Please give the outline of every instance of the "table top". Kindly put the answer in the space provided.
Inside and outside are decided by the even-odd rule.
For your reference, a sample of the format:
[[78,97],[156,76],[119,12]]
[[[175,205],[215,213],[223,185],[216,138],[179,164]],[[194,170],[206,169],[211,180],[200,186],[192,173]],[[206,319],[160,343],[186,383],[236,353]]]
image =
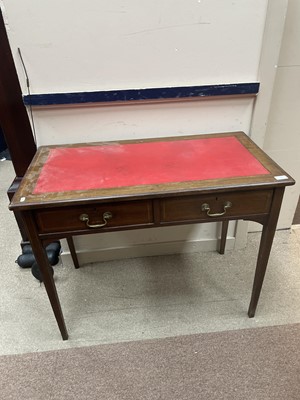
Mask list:
[[84,201],[106,201],[110,199],[120,199],[163,196],[181,193],[218,191],[271,186],[285,186],[294,184],[293,179],[275,163],[242,132],[211,134],[149,139],[51,146],[43,146],[39,148],[10,205],[11,209],[37,208],[47,206],[75,204]]

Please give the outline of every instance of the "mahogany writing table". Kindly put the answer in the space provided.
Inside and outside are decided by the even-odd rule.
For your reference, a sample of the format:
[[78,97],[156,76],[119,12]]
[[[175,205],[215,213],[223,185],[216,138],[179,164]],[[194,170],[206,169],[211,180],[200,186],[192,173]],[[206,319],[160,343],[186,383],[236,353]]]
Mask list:
[[222,221],[221,254],[224,250],[229,220],[251,220],[262,224],[263,228],[248,315],[254,317],[272,244],[285,187],[294,184],[294,180],[275,163],[242,132],[128,141],[40,147],[10,205],[11,209],[19,212],[24,222],[33,251],[43,276],[45,287],[63,339],[67,340],[68,336],[56,288],[43,245],[45,240],[67,238],[76,267],[79,267],[71,236],[142,228],[217,221]]

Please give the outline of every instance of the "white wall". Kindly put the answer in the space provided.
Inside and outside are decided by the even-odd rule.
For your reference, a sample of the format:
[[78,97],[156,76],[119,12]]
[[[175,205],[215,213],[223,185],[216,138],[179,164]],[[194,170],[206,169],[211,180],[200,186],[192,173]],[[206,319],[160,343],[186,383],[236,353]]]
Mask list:
[[[286,188],[285,194],[277,227],[279,229],[285,229],[290,227],[293,219],[300,192],[300,159],[299,155],[300,145],[300,118],[299,114],[300,106],[300,28],[299,24],[300,14],[300,2],[296,0],[289,0],[285,11],[284,0],[280,2],[270,2],[274,17],[264,36],[263,60],[259,74],[263,84],[256,102],[250,133],[252,138],[283,168],[296,179],[296,185]],[[278,27],[286,13],[285,26],[282,37],[282,41],[277,41],[278,45],[281,45],[277,63],[273,53],[278,50],[270,45],[270,39],[272,44],[274,37],[278,32]],[[249,230],[254,231],[261,230],[261,226],[255,223],[250,223]]]
[[[267,0],[185,0],[89,0],[85,2],[77,0],[54,0],[47,2],[36,0],[3,0],[11,45],[20,77],[24,76],[15,48],[20,47],[29,72],[33,93],[45,93],[172,86],[178,86],[255,81],[257,77],[257,69],[264,26]],[[21,79],[22,89],[26,92],[25,81]]]
[[285,26],[279,60],[276,70],[276,77],[264,144],[264,150],[279,164],[291,174],[296,181],[296,185],[292,187],[287,188],[278,224],[278,228],[285,228],[291,225],[293,219],[300,192],[300,27],[299,23],[300,19],[300,0],[289,0]]
[[34,115],[39,145],[54,143],[65,143],[152,137],[157,137],[183,135],[190,135],[203,133],[244,130],[248,133],[250,124],[254,99],[248,98],[238,98],[240,99],[190,101],[184,102],[112,106],[96,106],[48,108],[35,108]]
[[[130,0],[90,0],[84,3],[74,0],[57,0],[47,3],[36,0],[3,0],[2,6],[5,16],[9,38],[23,91],[27,94],[23,70],[16,49],[21,48],[30,79],[32,93],[70,92],[189,85],[201,85],[257,81],[266,16],[267,0],[188,0],[184,2],[177,0]],[[38,145],[47,144],[181,135],[242,130],[249,134],[254,106],[254,98],[217,98],[195,101],[109,106],[97,104],[93,105],[33,108]],[[215,248],[220,226],[213,224],[182,226],[181,227],[154,229],[76,238],[76,245],[82,262],[117,257],[190,251]],[[233,247],[236,237],[236,223],[231,223],[229,231],[229,247]],[[282,30],[279,25],[279,33],[276,37],[276,46]]]

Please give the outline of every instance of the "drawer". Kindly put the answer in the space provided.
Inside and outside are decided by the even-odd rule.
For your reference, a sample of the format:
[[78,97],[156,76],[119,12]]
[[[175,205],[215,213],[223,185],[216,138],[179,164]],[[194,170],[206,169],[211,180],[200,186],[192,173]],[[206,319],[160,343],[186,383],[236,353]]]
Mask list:
[[168,198],[161,200],[160,206],[161,222],[178,222],[198,220],[207,220],[228,217],[235,218],[250,215],[264,214],[269,212],[273,194],[273,190],[263,190],[261,191],[249,191],[231,192],[212,195],[200,195],[184,196],[173,198]]
[[108,228],[113,228],[130,226],[145,225],[153,223],[153,209],[151,200],[143,201],[118,202],[114,203],[105,203],[98,205],[88,205],[65,207],[59,207],[51,209],[36,211],[35,215],[38,227],[40,233],[50,233],[59,232],[95,230],[95,231]]

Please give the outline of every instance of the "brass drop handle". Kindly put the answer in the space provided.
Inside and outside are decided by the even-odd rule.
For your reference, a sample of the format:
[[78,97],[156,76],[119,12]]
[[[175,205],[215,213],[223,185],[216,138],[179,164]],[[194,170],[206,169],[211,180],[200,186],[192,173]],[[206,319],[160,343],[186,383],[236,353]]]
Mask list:
[[206,211],[207,215],[210,217],[217,217],[225,215],[228,208],[232,207],[232,203],[230,201],[226,201],[224,204],[224,211],[220,213],[210,213],[210,208],[209,204],[206,203],[202,204],[202,208],[201,206],[202,211]]
[[112,213],[110,212],[104,212],[102,217],[104,222],[105,223],[99,224],[90,224],[89,221],[89,216],[86,214],[81,214],[79,218],[80,220],[81,221],[86,222],[86,225],[90,228],[100,228],[106,226],[108,222],[108,220],[112,218]]

